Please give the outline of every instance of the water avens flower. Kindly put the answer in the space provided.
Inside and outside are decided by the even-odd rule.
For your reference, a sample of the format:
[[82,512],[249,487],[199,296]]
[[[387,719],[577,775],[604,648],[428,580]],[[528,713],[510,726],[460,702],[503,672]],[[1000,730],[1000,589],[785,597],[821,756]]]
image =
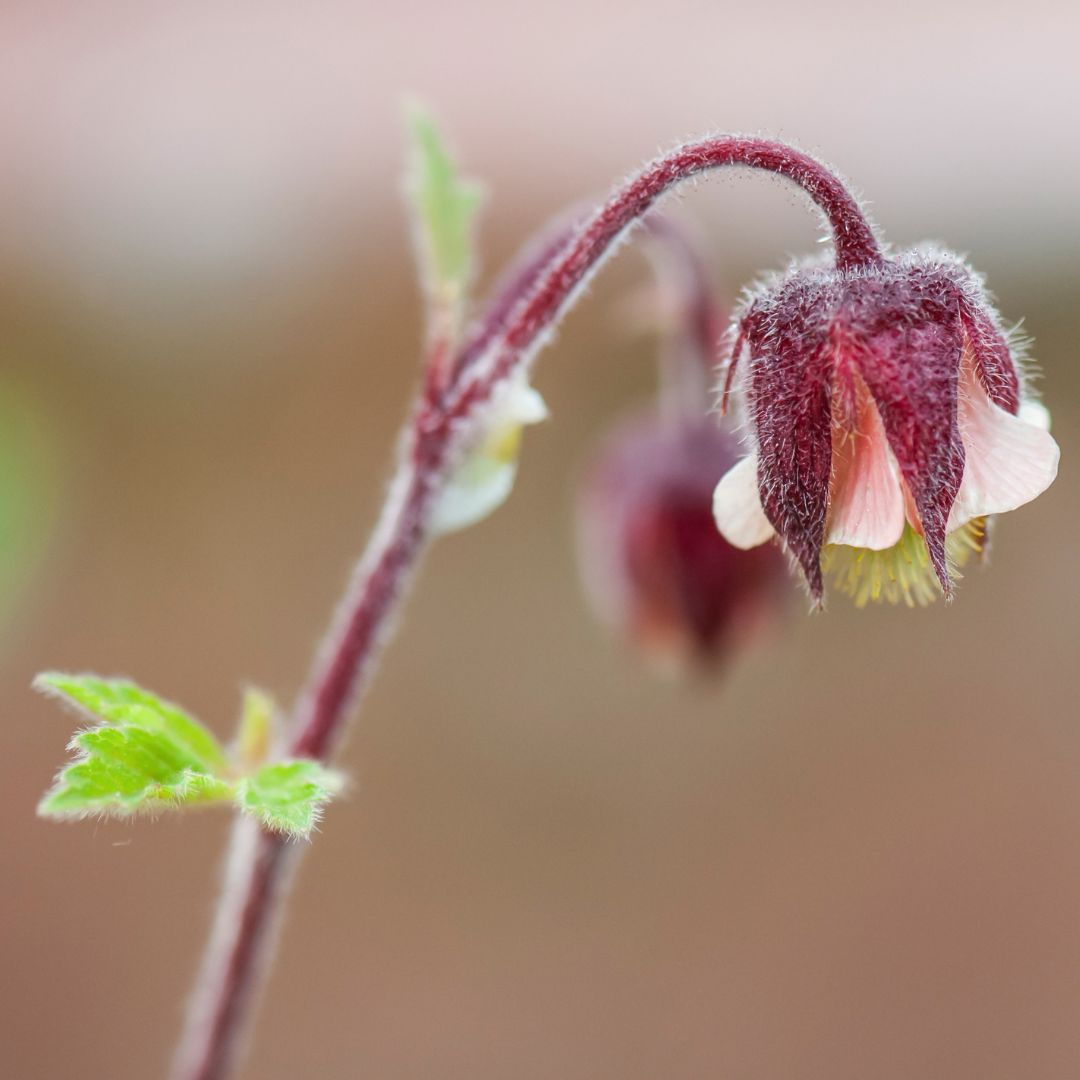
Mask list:
[[988,517],[1018,508],[1041,494],[1055,479],[1059,454],[1045,409],[1031,395],[1017,349],[1005,333],[978,276],[958,256],[926,248],[839,269],[824,265],[797,266],[749,293],[735,319],[727,391],[738,366],[753,449],[719,481],[713,508],[719,529],[733,545],[750,549],[778,535],[801,567],[814,600],[821,601],[826,573],[860,605],[872,599],[927,604],[941,591],[950,596],[954,572],[982,548]]

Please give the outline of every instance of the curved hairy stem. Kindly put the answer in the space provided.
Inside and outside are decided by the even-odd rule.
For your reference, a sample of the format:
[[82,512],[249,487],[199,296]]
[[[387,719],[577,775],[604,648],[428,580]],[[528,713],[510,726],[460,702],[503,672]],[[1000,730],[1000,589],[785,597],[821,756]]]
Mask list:
[[737,136],[719,136],[689,143],[654,161],[618,189],[599,210],[575,228],[573,237],[559,249],[499,335],[495,335],[488,349],[484,374],[461,385],[445,407],[454,416],[464,416],[489,397],[494,386],[531,360],[534,351],[623,235],[647,213],[660,198],[684,180],[720,167],[739,166],[767,171],[788,178],[807,193],[823,213],[831,229],[838,269],[853,270],[881,262],[882,254],[871,225],[842,181],[816,159],[775,141]]
[[[429,537],[428,516],[458,450],[477,435],[475,417],[501,384],[528,365],[537,348],[617,241],[673,186],[707,170],[736,164],[788,177],[807,192],[823,212],[832,230],[838,267],[852,270],[882,258],[873,231],[843,183],[821,163],[778,142],[734,136],[719,136],[687,144],[658,159],[621,186],[600,209],[530,250],[510,277],[451,364],[442,353],[429,358],[428,371],[449,372],[449,379],[426,377],[404,433],[398,471],[375,530],[313,664],[310,676],[296,706],[287,746],[288,754],[327,760],[339,744],[353,702],[372,676],[374,665]],[[235,828],[226,879],[213,932],[196,985],[173,1071],[175,1080],[222,1080],[234,1065],[269,958],[287,884],[302,848],[239,822]]]

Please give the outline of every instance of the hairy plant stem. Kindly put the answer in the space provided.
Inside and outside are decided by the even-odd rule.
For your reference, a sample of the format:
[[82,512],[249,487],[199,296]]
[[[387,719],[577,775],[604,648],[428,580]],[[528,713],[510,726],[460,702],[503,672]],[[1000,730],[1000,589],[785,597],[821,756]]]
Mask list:
[[[212,1080],[230,1075],[262,977],[272,953],[284,897],[305,846],[259,828],[248,818],[235,821],[219,907],[190,1004],[184,1033],[174,1060],[172,1076],[186,1080]],[[420,451],[415,444],[405,456],[366,552],[339,606],[307,687],[297,704],[284,755],[328,760],[343,732],[342,720],[351,696],[361,690],[372,673],[378,647],[425,542],[423,518],[434,489],[437,462]]]
[[[482,409],[505,379],[526,370],[538,346],[622,235],[674,185],[706,170],[732,164],[761,169],[793,179],[817,204],[831,225],[838,267],[853,270],[882,258],[873,231],[843,183],[821,163],[784,145],[761,139],[721,135],[685,145],[652,163],[618,189],[601,208],[528,249],[450,364],[440,341],[429,361],[416,406],[404,431],[398,472],[366,551],[337,610],[295,709],[284,752],[327,761],[340,743],[352,704],[370,681],[377,657],[428,539],[427,517],[455,455],[475,437]],[[241,820],[235,825],[218,912],[189,1007],[185,1027],[173,1066],[173,1080],[224,1080],[235,1067],[260,986],[270,962],[283,901],[303,848]]]

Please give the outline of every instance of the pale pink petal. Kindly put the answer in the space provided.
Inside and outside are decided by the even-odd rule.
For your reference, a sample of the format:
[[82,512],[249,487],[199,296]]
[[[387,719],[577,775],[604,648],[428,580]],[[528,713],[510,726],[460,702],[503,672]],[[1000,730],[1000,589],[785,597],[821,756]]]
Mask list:
[[744,550],[761,545],[774,535],[775,531],[765,514],[761,504],[758,488],[757,467],[758,461],[756,453],[752,453],[729,470],[720,481],[714,492],[713,511],[719,531],[730,544]]
[[849,544],[853,548],[867,548],[871,551],[884,551],[900,540],[904,530],[904,492],[900,482],[900,473],[876,409],[872,405],[871,410],[875,418],[868,431],[849,435],[844,443],[833,447],[834,458],[840,455],[846,458],[837,463],[838,482],[830,505],[825,542]]
[[974,518],[1013,510],[1035,498],[1050,486],[1057,474],[1060,449],[1046,427],[1048,414],[1021,407],[1021,416],[1014,416],[990,401],[979,380],[969,371],[964,374],[958,406],[958,422],[966,456],[963,478],[949,517],[949,531],[958,528]]
[[880,415],[865,387],[860,387],[856,432],[838,432],[833,444],[833,478],[826,543],[846,545],[873,550],[884,550],[893,546],[900,540],[905,524],[905,502],[898,466],[888,443]]

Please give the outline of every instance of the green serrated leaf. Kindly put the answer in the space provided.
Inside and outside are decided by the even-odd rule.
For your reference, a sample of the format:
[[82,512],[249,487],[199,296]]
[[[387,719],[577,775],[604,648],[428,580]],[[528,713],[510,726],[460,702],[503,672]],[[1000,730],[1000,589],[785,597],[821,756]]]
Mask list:
[[412,157],[408,189],[417,223],[426,286],[435,305],[452,307],[456,317],[467,293],[472,267],[472,225],[482,195],[479,185],[461,178],[433,120],[420,108],[409,109],[408,119],[412,146]]
[[186,754],[187,763],[195,770],[210,773],[221,771],[226,767],[225,753],[213,734],[178,706],[124,679],[106,679],[91,675],[72,675],[47,671],[35,678],[34,687],[45,693],[56,695],[79,708],[91,718],[112,724],[135,727],[149,732],[161,734]]
[[62,771],[38,807],[44,816],[77,817],[93,814],[128,815],[176,805],[228,800],[234,796],[235,784],[225,777],[225,755],[211,732],[176,706],[127,681],[47,673],[35,679],[35,687],[74,705],[98,724],[74,736],[69,746],[76,754],[76,760]]
[[342,787],[342,778],[313,760],[301,759],[266,765],[238,784],[235,801],[244,811],[257,817],[264,827],[298,837],[308,837],[321,815],[323,807]]

